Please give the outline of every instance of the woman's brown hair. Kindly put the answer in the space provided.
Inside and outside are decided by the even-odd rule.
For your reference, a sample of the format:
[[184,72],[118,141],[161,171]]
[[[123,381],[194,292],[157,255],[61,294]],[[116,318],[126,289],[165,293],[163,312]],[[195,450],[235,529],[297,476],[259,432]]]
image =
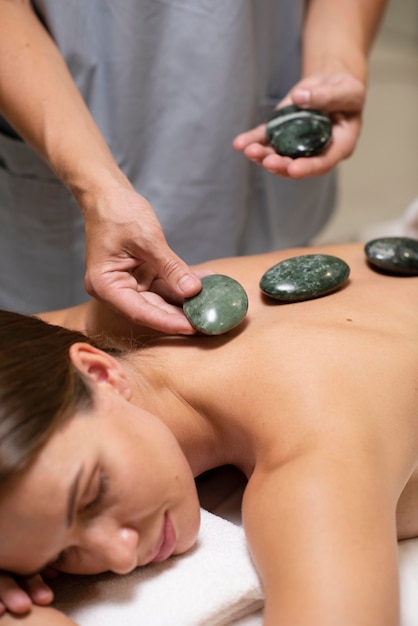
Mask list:
[[30,464],[52,433],[79,409],[92,406],[92,395],[90,389],[70,360],[69,349],[76,342],[86,342],[92,345],[98,345],[82,333],[51,325],[37,318],[0,310],[0,485]]

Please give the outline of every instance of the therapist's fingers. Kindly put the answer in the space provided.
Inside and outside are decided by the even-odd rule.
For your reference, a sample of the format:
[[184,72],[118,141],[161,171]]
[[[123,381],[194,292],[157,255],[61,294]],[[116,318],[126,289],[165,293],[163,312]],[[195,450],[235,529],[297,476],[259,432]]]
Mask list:
[[239,135],[235,138],[233,144],[235,149],[243,152],[246,157],[251,161],[261,166],[264,166],[264,162],[267,157],[273,157],[271,171],[267,166],[265,169],[283,177],[288,177],[288,166],[291,160],[290,158],[277,155],[273,148],[267,143],[266,130],[266,125],[262,124],[255,128]]
[[264,124],[236,137],[233,144],[236,149],[243,151],[246,157],[272,174],[286,178],[297,179],[325,174],[330,171],[341,161],[349,157],[354,150],[360,133],[362,109],[364,105],[366,88],[363,82],[349,73],[315,75],[302,79],[286,96],[278,105],[278,109],[292,103],[303,108],[312,108],[322,110],[331,116],[333,126],[331,142],[323,152],[318,156],[294,159],[278,155],[268,143]]
[[256,144],[265,145],[267,142],[265,127],[265,123],[260,125],[240,134],[234,138],[233,143],[233,147],[238,151],[244,151],[248,146],[252,144]]
[[[175,301],[181,302],[184,297],[188,297],[196,294],[201,288],[200,280],[194,271],[176,255],[172,251],[168,246],[165,239],[149,247],[143,246],[140,252],[145,263],[139,265],[135,273],[139,291],[147,291],[149,283],[149,273],[153,273],[153,284],[157,279],[165,285],[164,293],[161,289],[160,294],[165,295]],[[155,291],[155,284],[152,290]]]
[[290,92],[290,96],[294,104],[298,106],[318,109],[329,113],[340,112],[345,114],[359,112],[363,109],[366,95],[366,87],[364,83],[357,78],[349,74],[334,74],[322,76],[314,76],[299,82]]
[[121,187],[115,196],[105,197],[99,207],[85,212],[86,238],[86,263],[85,288],[90,295],[104,302],[134,323],[167,333],[191,334],[195,332],[179,307],[185,298],[195,295],[201,288],[200,278],[169,247],[155,213],[147,200],[130,187]]
[[[166,283],[162,278],[158,278],[158,277],[153,280],[151,290],[156,294],[160,296],[167,302],[173,303],[179,306],[183,306],[184,298],[173,297],[172,291],[168,288]],[[200,279],[205,276],[212,275],[217,272],[215,272],[209,269],[202,269],[198,270],[194,270],[194,274]]]
[[286,178],[290,177],[289,168],[293,160],[289,157],[285,157],[277,154],[272,148],[264,151],[259,150],[257,145],[251,144],[244,152],[247,157],[253,162],[257,163],[270,173]]
[[130,318],[136,323],[157,330],[166,334],[179,334],[190,335],[196,332],[186,318],[181,308],[174,305],[169,304],[157,294],[149,292],[143,292],[138,295],[137,300],[126,301],[126,308],[124,309],[124,298],[120,299],[121,311],[125,310]]
[[[96,297],[106,302],[114,309],[135,324],[145,326],[167,334],[193,334],[195,331],[185,316],[181,307],[166,301],[166,299],[153,291],[153,280],[148,280],[151,284],[145,287],[144,279],[138,268],[133,272],[128,272],[124,269],[112,270],[101,276],[100,286],[96,285]],[[165,286],[167,293],[172,292]],[[144,263],[142,267],[147,275]],[[158,289],[158,278],[155,283]],[[164,283],[163,278],[159,280]]]
[[[286,175],[293,179],[297,179],[325,174],[330,171],[341,161],[349,157],[355,148],[356,143],[360,132],[361,122],[358,116],[347,117],[345,116],[337,116],[333,126],[332,140],[328,147],[320,154],[316,156],[296,159],[289,159],[287,166]],[[281,172],[282,163],[278,155],[267,156],[263,161],[262,166],[269,172],[274,173]]]
[[[144,274],[150,274],[144,265],[138,268],[130,275],[125,272],[121,273],[119,284],[110,288],[109,292],[115,300],[117,296],[118,309],[126,317],[138,325],[142,325],[167,334],[181,334],[188,335],[195,334],[195,330],[185,316],[181,306],[185,299],[181,299],[178,306],[167,301],[172,299],[172,293],[167,287],[166,283],[162,278],[148,279],[144,282]],[[199,279],[203,277],[215,273],[209,269],[196,270],[196,275]],[[146,283],[150,283],[149,288],[143,289]],[[142,283],[141,291],[138,285]],[[141,275],[141,268],[144,273]]]

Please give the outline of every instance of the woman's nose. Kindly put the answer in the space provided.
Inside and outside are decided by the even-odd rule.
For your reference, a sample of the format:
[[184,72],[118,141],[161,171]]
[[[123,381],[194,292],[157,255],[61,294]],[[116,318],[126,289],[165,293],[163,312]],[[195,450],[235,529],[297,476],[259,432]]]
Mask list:
[[138,533],[133,529],[125,527],[118,527],[112,528],[106,527],[100,528],[96,527],[90,529],[85,546],[95,560],[102,562],[105,569],[121,575],[129,573],[138,566]]

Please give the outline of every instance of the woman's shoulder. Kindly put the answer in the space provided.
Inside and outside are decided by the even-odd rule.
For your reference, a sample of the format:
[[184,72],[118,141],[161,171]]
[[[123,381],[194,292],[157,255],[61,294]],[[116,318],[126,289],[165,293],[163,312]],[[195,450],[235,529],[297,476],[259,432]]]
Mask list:
[[39,313],[35,316],[52,325],[62,326],[69,329],[87,333],[88,329],[88,322],[93,304],[92,301],[88,301],[81,304],[63,309]]

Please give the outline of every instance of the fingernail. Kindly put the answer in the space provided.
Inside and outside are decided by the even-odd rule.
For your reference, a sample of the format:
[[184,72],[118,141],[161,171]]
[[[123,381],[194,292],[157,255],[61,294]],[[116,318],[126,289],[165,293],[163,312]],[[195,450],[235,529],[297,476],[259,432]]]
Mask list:
[[186,295],[195,292],[200,285],[199,279],[192,275],[188,274],[183,276],[179,281],[178,285],[181,291]]
[[309,103],[311,99],[311,93],[309,90],[305,89],[298,89],[293,93],[293,97],[297,99],[300,104],[309,104]]

